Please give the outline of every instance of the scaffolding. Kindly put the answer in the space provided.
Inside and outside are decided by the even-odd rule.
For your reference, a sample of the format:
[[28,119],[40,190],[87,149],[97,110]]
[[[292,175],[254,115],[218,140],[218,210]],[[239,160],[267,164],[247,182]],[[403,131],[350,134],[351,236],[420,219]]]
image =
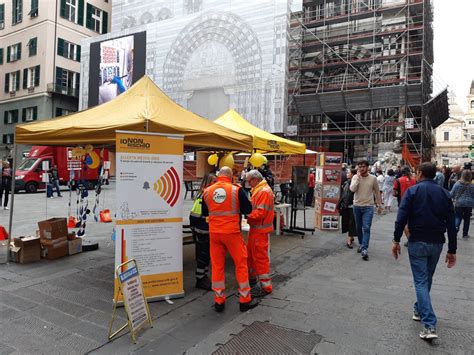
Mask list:
[[343,152],[345,160],[351,162],[359,158],[368,157],[376,160],[386,149],[405,149],[403,158],[412,162],[431,159],[431,130],[445,120],[449,116],[446,85],[442,84],[440,92],[434,95],[433,70],[433,50],[432,5],[430,0],[303,0],[303,11],[293,14],[290,22],[289,87],[288,125],[297,126],[298,138],[313,149]]

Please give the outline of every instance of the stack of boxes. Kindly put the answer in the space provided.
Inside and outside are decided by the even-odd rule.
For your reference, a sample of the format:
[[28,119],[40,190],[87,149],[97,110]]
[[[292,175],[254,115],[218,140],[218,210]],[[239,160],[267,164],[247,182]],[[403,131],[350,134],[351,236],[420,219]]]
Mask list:
[[14,238],[13,245],[11,248],[11,257],[13,261],[23,264],[39,261],[41,257],[41,251],[40,238],[33,236],[23,236]]
[[338,153],[322,152],[317,154],[315,178],[315,227],[321,230],[339,230],[339,213],[337,209],[337,205],[340,196],[341,178],[342,153]]
[[50,219],[38,222],[39,232],[42,248],[42,256],[47,259],[51,260],[60,258],[68,255],[68,231],[66,218],[50,218]]

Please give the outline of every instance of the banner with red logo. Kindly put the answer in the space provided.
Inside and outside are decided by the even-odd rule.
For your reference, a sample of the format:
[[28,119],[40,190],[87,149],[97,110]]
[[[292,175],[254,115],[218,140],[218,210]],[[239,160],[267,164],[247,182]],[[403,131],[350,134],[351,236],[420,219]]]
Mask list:
[[[182,234],[183,212],[182,183],[183,179],[183,155],[184,149],[183,136],[138,132],[116,131],[116,201],[115,262],[117,266],[131,259],[136,259],[140,272],[146,298],[150,300],[178,297],[184,295],[183,286]],[[116,291],[119,281],[115,280]]]

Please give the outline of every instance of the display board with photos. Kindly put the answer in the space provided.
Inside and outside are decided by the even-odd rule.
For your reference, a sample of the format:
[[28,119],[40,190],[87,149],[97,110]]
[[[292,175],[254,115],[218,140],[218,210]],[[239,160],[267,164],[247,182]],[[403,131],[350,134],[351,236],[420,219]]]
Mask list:
[[322,230],[329,230],[334,231],[339,230],[340,224],[340,220],[339,213],[337,209],[337,205],[340,196],[341,182],[341,177],[342,153],[323,152],[318,154],[316,161],[315,184],[315,228]]

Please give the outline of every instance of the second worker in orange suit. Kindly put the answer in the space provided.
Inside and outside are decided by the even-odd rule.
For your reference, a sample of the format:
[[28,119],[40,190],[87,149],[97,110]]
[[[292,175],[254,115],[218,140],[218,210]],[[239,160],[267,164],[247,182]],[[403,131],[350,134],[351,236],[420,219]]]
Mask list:
[[217,312],[222,312],[225,308],[225,265],[226,253],[229,252],[234,262],[239,294],[240,311],[244,312],[257,306],[258,302],[252,299],[248,277],[247,250],[241,234],[241,214],[251,214],[252,206],[240,185],[232,184],[232,170],[228,167],[222,167],[218,174],[217,182],[206,189],[203,194],[202,215],[208,216],[210,239],[210,250],[212,273],[212,289],[214,293],[214,307]]
[[269,239],[269,235],[273,230],[274,208],[274,195],[272,190],[261,174],[258,170],[251,170],[246,175],[246,179],[251,188],[251,199],[253,210],[247,217],[247,221],[250,227],[247,246],[250,283],[255,284],[260,283],[260,288],[256,288],[252,289],[252,296],[261,297],[271,293],[272,289],[270,274],[270,262],[268,253]]

